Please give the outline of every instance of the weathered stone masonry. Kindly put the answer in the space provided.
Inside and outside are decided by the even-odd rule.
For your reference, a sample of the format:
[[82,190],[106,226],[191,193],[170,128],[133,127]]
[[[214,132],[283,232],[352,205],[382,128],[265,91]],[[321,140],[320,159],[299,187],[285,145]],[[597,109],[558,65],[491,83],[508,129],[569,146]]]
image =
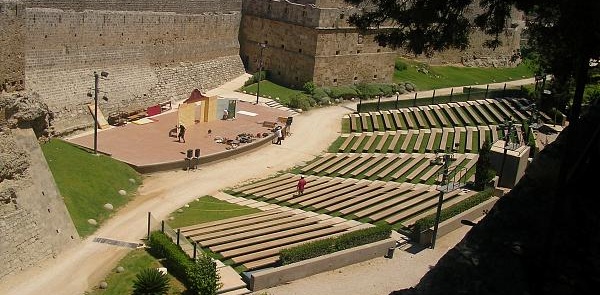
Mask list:
[[239,43],[238,38],[241,15],[241,0],[220,1],[214,0],[158,0],[129,1],[117,0],[48,1],[28,0],[25,14],[24,67],[24,81],[28,90],[38,92],[46,101],[55,114],[55,130],[62,133],[92,125],[92,118],[86,106],[94,101],[86,95],[93,86],[93,71],[109,71],[109,79],[100,81],[100,89],[105,92],[109,102],[100,101],[100,109],[106,116],[115,111],[130,111],[140,109],[159,102],[183,99],[193,88],[211,89],[243,73],[244,69],[239,56]]
[[260,51],[259,43],[266,43],[267,47],[263,51],[264,68],[269,70],[272,80],[292,86],[299,87],[309,80],[318,85],[342,85],[363,82],[390,82],[392,77],[395,52],[374,43],[371,35],[362,35],[347,23],[347,19],[355,10],[340,0],[320,1],[298,1],[244,0],[242,9],[243,13],[240,37],[241,56],[248,69],[255,72],[258,68]]
[[24,89],[25,73],[24,38],[25,18],[25,7],[23,3],[11,0],[2,0],[0,3],[0,92],[10,92]]

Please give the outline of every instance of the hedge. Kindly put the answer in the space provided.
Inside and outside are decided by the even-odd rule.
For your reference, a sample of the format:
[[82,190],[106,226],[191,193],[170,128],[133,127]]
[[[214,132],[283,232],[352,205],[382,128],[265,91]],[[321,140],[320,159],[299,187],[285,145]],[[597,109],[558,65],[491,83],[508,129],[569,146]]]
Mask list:
[[[488,188],[458,203],[446,208],[441,210],[440,223],[470,209],[478,205],[491,198],[493,192],[493,188]],[[430,215],[416,221],[413,228],[413,234],[418,235],[420,232],[429,228],[435,224],[436,215],[435,213]]]
[[311,242],[287,249],[280,250],[280,260],[283,265],[285,265],[321,256],[343,250],[367,244],[386,239],[391,236],[391,226],[387,225],[380,225],[343,234],[339,236]]
[[195,263],[178,245],[174,244],[168,236],[159,231],[151,232],[148,243],[150,253],[157,258],[164,258],[164,264],[172,275],[179,279],[193,294],[214,295],[221,286],[219,282],[220,277],[216,271],[216,263],[209,257],[205,255],[201,255]]

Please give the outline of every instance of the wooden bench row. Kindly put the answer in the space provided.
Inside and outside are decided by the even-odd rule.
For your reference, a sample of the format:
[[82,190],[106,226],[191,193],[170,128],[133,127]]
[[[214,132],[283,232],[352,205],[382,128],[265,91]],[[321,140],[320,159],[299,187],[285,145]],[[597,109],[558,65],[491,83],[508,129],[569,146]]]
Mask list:
[[[437,128],[406,131],[370,132],[366,133],[355,133],[343,135],[344,140],[338,150],[339,152],[362,153],[415,152],[431,152],[451,150],[456,151],[463,149],[467,152],[474,151],[482,146],[486,138],[491,144],[501,137],[501,128],[495,125],[485,126],[472,126],[448,128]],[[461,142],[460,138],[462,135],[465,139],[465,147],[456,146]],[[310,168],[304,170],[309,172]]]
[[[520,122],[530,117],[531,112],[522,110],[519,101],[515,99],[486,99],[480,100],[404,108],[393,110],[355,114],[350,114],[351,132],[367,132],[422,129],[467,126],[493,125],[504,122],[506,120],[512,118]],[[545,114],[541,114],[543,120],[548,121],[549,117]]]

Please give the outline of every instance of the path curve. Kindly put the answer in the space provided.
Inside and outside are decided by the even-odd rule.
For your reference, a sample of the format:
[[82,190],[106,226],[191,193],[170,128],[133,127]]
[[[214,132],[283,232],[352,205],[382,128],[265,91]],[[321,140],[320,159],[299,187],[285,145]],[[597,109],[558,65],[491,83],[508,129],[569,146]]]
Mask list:
[[314,110],[295,117],[291,130],[293,134],[284,140],[282,145],[270,145],[235,158],[201,167],[198,171],[173,171],[156,173],[144,177],[144,184],[140,187],[138,196],[121,210],[95,233],[73,248],[65,251],[57,257],[43,262],[38,266],[29,269],[16,275],[4,278],[0,284],[0,294],[8,295],[45,294],[81,294],[106,276],[118,261],[127,253],[128,249],[92,242],[93,238],[101,237],[134,242],[146,235],[147,212],[151,212],[154,216],[163,219],[178,208],[200,196],[213,194],[219,190],[250,179],[258,179],[313,159],[327,149],[328,145],[340,135],[340,117],[351,111],[338,105]]

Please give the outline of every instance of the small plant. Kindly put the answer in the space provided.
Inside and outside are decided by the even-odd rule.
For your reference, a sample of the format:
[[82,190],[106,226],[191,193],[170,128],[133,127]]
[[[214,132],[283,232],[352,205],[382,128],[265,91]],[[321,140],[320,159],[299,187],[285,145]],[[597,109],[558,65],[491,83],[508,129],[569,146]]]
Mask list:
[[407,64],[404,62],[400,60],[396,60],[395,63],[395,69],[398,71],[403,71],[407,69]]
[[143,270],[136,275],[136,279],[134,282],[134,286],[133,295],[160,295],[167,294],[169,290],[169,279],[167,275],[154,268],[149,268]]
[[303,90],[308,94],[313,94],[315,90],[315,84],[311,81],[307,82],[303,85]]

